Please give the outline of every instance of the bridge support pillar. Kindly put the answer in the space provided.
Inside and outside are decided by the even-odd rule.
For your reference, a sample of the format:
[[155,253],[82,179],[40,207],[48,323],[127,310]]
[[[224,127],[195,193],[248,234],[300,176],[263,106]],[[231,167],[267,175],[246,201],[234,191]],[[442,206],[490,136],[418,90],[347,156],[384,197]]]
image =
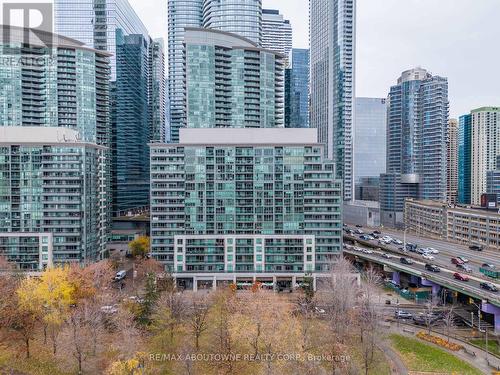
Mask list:
[[432,296],[435,297],[438,295],[442,287],[440,285],[433,283],[432,286]]
[[392,281],[398,284],[400,284],[400,272],[398,271],[393,271],[392,276]]
[[413,284],[417,284],[415,285],[419,286],[419,277],[415,275],[410,275],[410,282]]
[[489,303],[484,303],[484,301],[481,305],[481,310],[484,312],[489,313],[494,315],[494,324],[495,334],[499,334],[500,332],[500,307],[493,305]]

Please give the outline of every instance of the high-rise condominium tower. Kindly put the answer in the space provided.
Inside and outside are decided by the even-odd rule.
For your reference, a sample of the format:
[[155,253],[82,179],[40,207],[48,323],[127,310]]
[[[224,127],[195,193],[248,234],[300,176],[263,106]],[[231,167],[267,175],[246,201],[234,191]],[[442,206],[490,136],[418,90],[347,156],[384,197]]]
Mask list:
[[184,59],[184,30],[189,27],[198,28],[209,28],[237,34],[250,40],[260,47],[262,36],[262,5],[261,0],[168,0],[168,90],[170,105],[170,142],[179,142],[179,129],[186,126],[185,106],[184,75],[183,65]]
[[260,48],[248,39],[229,33],[208,29],[186,28],[184,38],[185,52],[186,128],[238,127],[284,127],[284,94],[282,90],[284,78],[283,57],[276,52]]
[[354,109],[353,104],[355,84],[355,22],[356,0],[310,0],[310,42],[311,76],[311,121],[310,126],[318,129],[319,140],[326,145],[328,157],[334,160],[339,178],[343,179],[344,199],[349,200],[353,198],[353,125]]
[[472,117],[469,113],[459,117],[458,144],[458,203],[465,204],[471,204],[471,142],[471,133]]
[[288,62],[289,54],[292,48],[292,28],[289,20],[285,20],[283,16],[279,12],[279,10],[267,9],[262,9],[262,47],[268,49],[276,51],[280,53],[286,57],[285,66],[288,67]]
[[332,261],[339,255],[342,247],[341,226],[341,181],[335,178],[335,165],[325,157],[324,146],[318,142],[316,129],[284,129],[283,124],[283,57],[277,52],[261,48],[246,38],[223,31],[199,28],[186,28],[184,36],[184,80],[186,96],[186,127],[179,130],[180,143],[151,144],[151,250],[153,257],[162,262],[174,275],[179,285],[187,288],[214,287],[225,283],[256,280],[271,283],[278,288],[292,287],[309,273],[313,279],[327,275]]
[[458,121],[455,119],[450,119],[448,125],[447,153],[447,169],[448,167],[447,176],[447,199],[448,203],[453,204],[457,204],[458,192]]
[[496,159],[500,152],[500,107],[483,107],[471,111],[472,124],[471,125],[471,203],[477,205],[481,204],[481,195],[487,191],[486,180],[487,172],[496,169]]
[[416,68],[403,72],[396,85],[391,87],[388,98],[387,127],[387,143],[386,174],[381,175],[380,199],[381,209],[381,220],[384,225],[397,225],[403,221],[404,198],[428,199],[446,201],[447,177],[448,92],[448,83],[446,78],[432,75],[424,69]]
[[285,127],[294,128],[305,128],[309,127],[309,49],[291,49],[289,65],[285,72]]
[[[47,47],[33,33],[26,44],[24,29],[2,26],[1,31],[0,60],[13,62],[0,65],[0,177],[0,254],[5,255],[23,269],[39,269],[54,263],[96,260],[104,253],[109,232],[110,207],[109,186],[110,143],[109,102],[109,54],[89,48],[74,40],[56,35],[52,36],[53,45]],[[7,30],[10,38],[4,37]]]
[[203,0],[203,28],[210,28],[237,34],[251,40],[255,43],[260,46],[262,42],[262,0]]
[[163,90],[164,78],[160,76],[164,70],[164,57],[159,55],[164,53],[161,40],[153,41],[150,37],[146,28],[127,0],[55,0],[55,26],[58,33],[81,41],[90,47],[112,53],[111,62],[111,74],[112,86],[111,95],[112,151],[113,155],[112,176],[113,211],[115,215],[133,208],[149,205],[149,153],[148,142],[159,137],[166,127],[165,110],[165,94]]

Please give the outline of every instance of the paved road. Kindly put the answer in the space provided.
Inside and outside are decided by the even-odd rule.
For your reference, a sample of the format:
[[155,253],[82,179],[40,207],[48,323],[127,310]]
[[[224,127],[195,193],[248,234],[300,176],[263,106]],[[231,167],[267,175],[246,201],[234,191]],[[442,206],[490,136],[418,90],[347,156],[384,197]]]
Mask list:
[[483,289],[480,286],[480,279],[476,278],[471,278],[468,282],[456,280],[452,275],[456,270],[441,268],[441,272],[432,272],[425,269],[425,262],[415,260],[412,265],[408,265],[400,263],[400,255],[394,255],[389,259],[382,257],[383,251],[374,250],[372,254],[367,254],[363,252],[351,249],[343,249],[346,253],[387,265],[392,268],[404,271],[405,273],[414,274],[448,288],[462,292],[464,294],[479,297],[482,299],[488,299],[497,305],[500,305],[499,293],[493,293]]
[[[482,279],[489,279],[485,277],[479,271],[479,267],[484,263],[490,263],[500,268],[500,251],[498,254],[493,250],[484,250],[480,252],[470,250],[467,246],[436,239],[432,239],[409,234],[407,234],[406,239],[407,243],[414,243],[420,248],[432,247],[438,250],[440,254],[432,254],[436,258],[431,261],[423,259],[421,255],[414,253],[409,253],[409,255],[417,259],[420,258],[422,261],[436,264],[443,267],[454,269],[458,272],[463,273],[463,271],[456,269],[455,265],[451,263],[451,258],[458,256],[463,256],[469,260],[468,264],[472,269],[472,275]],[[366,233],[370,233],[376,229],[380,230],[384,235],[388,235],[395,239],[403,240],[404,235],[401,231],[385,228],[360,228]],[[403,245],[388,245],[386,247],[392,250],[396,250]],[[370,241],[375,244],[378,243],[378,240]],[[350,229],[356,229],[353,225]]]

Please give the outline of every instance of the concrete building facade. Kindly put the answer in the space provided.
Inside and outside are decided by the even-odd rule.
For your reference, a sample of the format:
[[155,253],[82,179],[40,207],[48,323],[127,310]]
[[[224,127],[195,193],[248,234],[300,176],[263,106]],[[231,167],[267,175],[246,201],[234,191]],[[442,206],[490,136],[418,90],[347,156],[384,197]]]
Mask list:
[[487,172],[496,169],[496,159],[500,152],[500,107],[483,107],[471,111],[471,201],[472,204],[477,205],[481,204],[481,195],[487,191]]
[[405,224],[407,229],[419,235],[443,239],[451,242],[455,242],[470,245],[482,245],[493,249],[500,250],[500,214],[495,210],[488,210],[477,207],[467,207],[455,206],[449,207],[445,202],[431,201],[423,201],[411,199],[407,199],[405,205]]

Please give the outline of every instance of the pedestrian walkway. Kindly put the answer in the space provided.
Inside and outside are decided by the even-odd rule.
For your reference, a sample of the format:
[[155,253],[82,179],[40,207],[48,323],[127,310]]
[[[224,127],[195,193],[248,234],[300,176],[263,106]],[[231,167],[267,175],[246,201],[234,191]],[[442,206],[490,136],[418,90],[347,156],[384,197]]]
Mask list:
[[404,363],[401,358],[392,348],[390,344],[387,339],[385,339],[378,342],[378,346],[379,348],[390,362],[391,368],[391,374],[396,375],[408,375],[408,371]]
[[[481,371],[486,374],[490,374],[494,371],[500,369],[500,359],[489,354],[487,355],[486,351],[471,345],[463,341],[450,337],[449,341],[456,344],[461,345],[464,349],[457,351],[452,351],[429,342],[424,342],[430,345],[435,346],[450,353],[459,358],[469,363]],[[390,329],[392,333],[396,333],[408,336],[415,336],[416,333],[420,331],[426,331],[426,327],[418,327],[401,324],[398,326],[395,322],[390,322]],[[445,336],[435,331],[431,331],[432,335],[439,337],[445,340],[449,339]]]

